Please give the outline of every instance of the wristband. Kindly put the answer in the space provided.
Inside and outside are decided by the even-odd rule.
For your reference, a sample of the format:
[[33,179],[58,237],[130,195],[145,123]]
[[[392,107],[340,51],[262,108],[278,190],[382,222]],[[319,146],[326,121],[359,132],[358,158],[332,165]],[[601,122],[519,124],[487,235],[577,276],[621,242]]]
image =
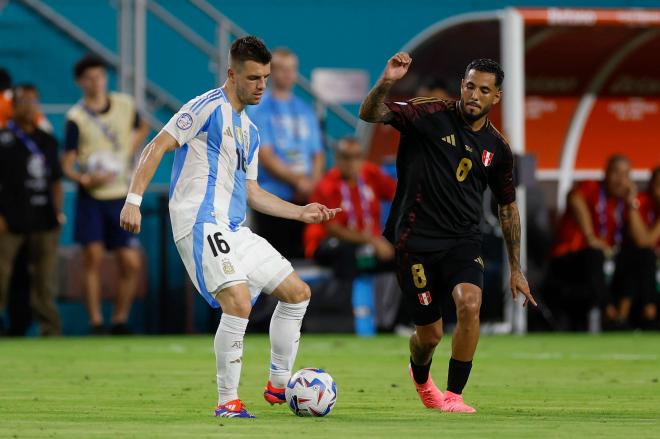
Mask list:
[[134,193],[128,193],[127,197],[126,198],[126,203],[134,205],[138,207],[141,205],[142,200],[142,196],[139,195]]

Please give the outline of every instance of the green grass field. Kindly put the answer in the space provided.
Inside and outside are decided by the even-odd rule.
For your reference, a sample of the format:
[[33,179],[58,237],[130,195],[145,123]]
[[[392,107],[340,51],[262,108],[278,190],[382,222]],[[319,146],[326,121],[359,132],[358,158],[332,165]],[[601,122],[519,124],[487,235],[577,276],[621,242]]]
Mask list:
[[[407,373],[407,339],[391,336],[363,339],[350,336],[304,336],[298,358],[298,367],[322,367],[331,373],[339,386],[337,408],[326,418],[297,418],[285,407],[270,407],[260,396],[266,380],[269,348],[267,336],[246,337],[241,396],[257,419],[250,420],[219,420],[211,416],[216,396],[212,336],[128,338],[0,339],[0,438],[133,438],[239,438],[246,437],[359,438],[477,437],[660,438],[660,335],[620,334],[599,336],[575,335],[490,336],[482,338],[465,398],[479,410],[476,415],[447,414],[426,409],[419,403]],[[445,383],[450,340],[445,339],[436,352],[432,371],[438,384]]]

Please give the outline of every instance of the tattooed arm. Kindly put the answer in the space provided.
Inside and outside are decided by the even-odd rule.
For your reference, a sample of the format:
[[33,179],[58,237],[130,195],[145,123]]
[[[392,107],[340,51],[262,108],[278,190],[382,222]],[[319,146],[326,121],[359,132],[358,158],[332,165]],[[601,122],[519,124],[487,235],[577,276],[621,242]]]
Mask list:
[[527,281],[521,270],[520,259],[521,231],[520,219],[517,204],[514,202],[504,205],[499,205],[499,215],[501,227],[506,244],[511,274],[510,283],[513,299],[516,300],[518,293],[522,293],[525,297],[524,307],[530,302],[536,306],[537,304],[532,295]]
[[408,54],[403,52],[399,52],[391,58],[388,61],[381,77],[360,107],[360,111],[359,115],[362,120],[373,123],[390,121],[392,117],[392,111],[383,103],[389,91],[396,81],[402,78],[407,72],[412,60]]

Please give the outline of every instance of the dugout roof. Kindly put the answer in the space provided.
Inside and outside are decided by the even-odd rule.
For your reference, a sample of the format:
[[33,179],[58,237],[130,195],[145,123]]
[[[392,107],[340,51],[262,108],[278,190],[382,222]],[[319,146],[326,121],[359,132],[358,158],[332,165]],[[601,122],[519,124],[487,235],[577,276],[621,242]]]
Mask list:
[[[402,49],[411,53],[413,60],[410,72],[391,92],[399,99],[415,95],[419,85],[430,78],[439,78],[448,82],[450,93],[457,96],[464,67],[474,58],[488,57],[500,61],[506,73],[503,102],[491,117],[497,126],[501,127],[515,151],[532,153],[537,159],[537,178],[559,182],[558,199],[560,205],[574,178],[598,177],[607,157],[616,152],[627,153],[639,178],[660,162],[660,9],[575,9],[553,8],[539,9],[512,8],[504,10],[459,15],[440,22],[423,31]],[[391,128],[379,126],[371,132],[365,126],[363,131],[371,141],[371,158],[394,154],[398,138]]]

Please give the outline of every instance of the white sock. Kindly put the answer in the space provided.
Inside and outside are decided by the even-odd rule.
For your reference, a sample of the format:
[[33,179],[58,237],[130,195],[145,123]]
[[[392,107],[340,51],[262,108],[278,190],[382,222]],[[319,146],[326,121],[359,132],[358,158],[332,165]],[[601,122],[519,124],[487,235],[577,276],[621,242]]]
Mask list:
[[246,328],[248,323],[248,319],[224,314],[221,317],[214,341],[214,347],[216,359],[218,397],[218,403],[223,404],[232,400],[238,399],[238,388],[240,377],[242,364],[243,342]]
[[271,359],[269,379],[274,387],[282,388],[286,386],[291,375],[291,370],[295,361],[296,355],[298,350],[301,324],[310,300],[307,300],[296,304],[287,303],[280,301],[273,313],[270,324]]

